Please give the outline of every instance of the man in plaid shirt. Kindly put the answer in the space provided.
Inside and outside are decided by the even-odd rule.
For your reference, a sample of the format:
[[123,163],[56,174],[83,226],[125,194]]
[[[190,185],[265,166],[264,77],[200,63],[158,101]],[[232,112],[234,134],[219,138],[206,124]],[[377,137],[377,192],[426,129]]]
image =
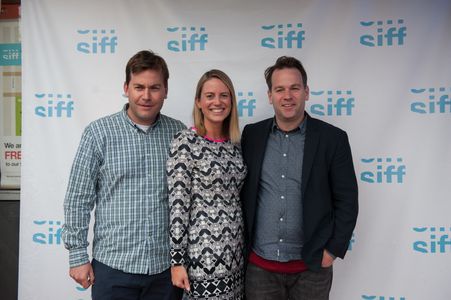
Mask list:
[[[113,299],[181,299],[179,290],[173,287],[171,283],[169,245],[167,185],[165,174],[165,166],[170,143],[174,134],[186,127],[181,122],[163,115],[160,111],[167,96],[169,72],[164,59],[150,51],[140,51],[131,58],[127,64],[124,91],[128,98],[128,102],[120,112],[94,121],[86,127],[73,163],[64,204],[65,222],[63,229],[64,246],[69,250],[70,276],[85,288],[92,286],[92,296],[94,300]],[[87,250],[88,244],[87,238],[91,212],[95,205],[95,217],[92,262],[90,262]]]

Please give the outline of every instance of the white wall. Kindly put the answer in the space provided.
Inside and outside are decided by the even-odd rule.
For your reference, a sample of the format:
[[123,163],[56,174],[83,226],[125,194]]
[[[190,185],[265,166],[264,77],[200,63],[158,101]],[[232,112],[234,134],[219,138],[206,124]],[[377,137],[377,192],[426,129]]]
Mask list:
[[202,73],[212,68],[222,69],[232,77],[237,92],[241,92],[241,126],[273,115],[267,99],[263,71],[281,55],[297,56],[307,68],[311,96],[307,110],[313,116],[330,122],[346,130],[349,135],[360,188],[360,213],[358,223],[345,260],[337,261],[331,298],[340,300],[361,299],[389,300],[449,299],[451,273],[450,202],[451,132],[451,1],[433,0],[364,1],[360,0],[246,1],[145,1],[98,0],[94,1],[22,0],[23,79],[23,138],[19,299],[90,299],[89,291],[80,290],[68,275],[68,254],[60,241],[60,230],[63,219],[63,200],[70,168],[83,128],[92,120],[119,110],[127,100],[122,95],[125,64],[133,54],[142,49],[153,49],[167,60],[170,69],[169,96],[162,111],[191,125],[190,115],[195,86]]

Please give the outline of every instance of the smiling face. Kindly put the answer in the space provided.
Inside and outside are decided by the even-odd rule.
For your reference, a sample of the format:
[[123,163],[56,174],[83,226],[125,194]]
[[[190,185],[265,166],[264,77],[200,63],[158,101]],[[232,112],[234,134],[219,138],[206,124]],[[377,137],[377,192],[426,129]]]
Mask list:
[[131,120],[137,124],[144,125],[152,125],[155,121],[163,105],[164,100],[167,95],[167,88],[164,83],[163,77],[161,72],[153,70],[146,70],[139,73],[131,74],[131,78],[128,84],[124,83],[124,91],[129,100],[129,105],[127,113]]
[[309,90],[308,86],[304,86],[301,73],[295,68],[285,68],[281,69],[278,69],[273,72],[271,79],[272,85],[271,89],[268,93],[269,102],[273,105],[278,126],[283,130],[289,131],[297,127],[303,121],[304,117],[305,103],[309,98]]
[[212,78],[204,82],[201,91],[200,98],[196,99],[196,105],[202,112],[204,125],[208,133],[208,132],[222,127],[224,121],[230,114],[232,105],[231,102],[231,93],[225,84],[219,78]]

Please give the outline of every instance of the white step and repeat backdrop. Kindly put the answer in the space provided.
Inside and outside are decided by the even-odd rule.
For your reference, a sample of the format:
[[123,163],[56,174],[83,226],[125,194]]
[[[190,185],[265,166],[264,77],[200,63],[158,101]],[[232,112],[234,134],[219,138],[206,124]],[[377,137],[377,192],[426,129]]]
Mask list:
[[90,292],[79,288],[68,276],[68,254],[62,244],[63,201],[70,168],[83,128],[92,120],[120,110],[127,99],[123,96],[124,68],[129,57],[141,49],[151,49],[164,56],[170,68],[169,96],[162,111],[191,125],[191,111],[195,86],[202,73],[211,68],[223,69],[233,79],[237,92],[241,126],[271,116],[272,108],[267,101],[263,70],[282,55],[296,56],[303,62],[308,72],[311,96],[307,110],[312,116],[334,123],[349,133],[360,190],[360,215],[346,258],[336,262],[331,299],[348,300],[356,299],[388,300],[451,299],[451,198],[451,0],[407,0],[385,1],[339,0],[266,1],[256,0],[211,1],[201,0],[148,1],[100,0],[96,1],[22,0],[23,76],[23,136],[19,300],[48,299],[90,300]]

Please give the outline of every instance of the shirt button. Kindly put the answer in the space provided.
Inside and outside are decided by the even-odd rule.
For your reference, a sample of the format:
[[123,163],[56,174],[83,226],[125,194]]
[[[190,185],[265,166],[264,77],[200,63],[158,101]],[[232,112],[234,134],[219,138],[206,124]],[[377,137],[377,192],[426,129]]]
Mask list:
[[283,218],[280,218],[281,223],[283,220]]
[[288,154],[284,153],[283,156],[286,157],[287,155]]
[[285,137],[288,138],[289,136],[290,135],[286,134]]
[[281,178],[285,178],[285,174],[284,176],[282,173]]
[[282,196],[279,198],[283,199],[286,197]]
[[283,242],[283,239],[280,239],[279,242]]

